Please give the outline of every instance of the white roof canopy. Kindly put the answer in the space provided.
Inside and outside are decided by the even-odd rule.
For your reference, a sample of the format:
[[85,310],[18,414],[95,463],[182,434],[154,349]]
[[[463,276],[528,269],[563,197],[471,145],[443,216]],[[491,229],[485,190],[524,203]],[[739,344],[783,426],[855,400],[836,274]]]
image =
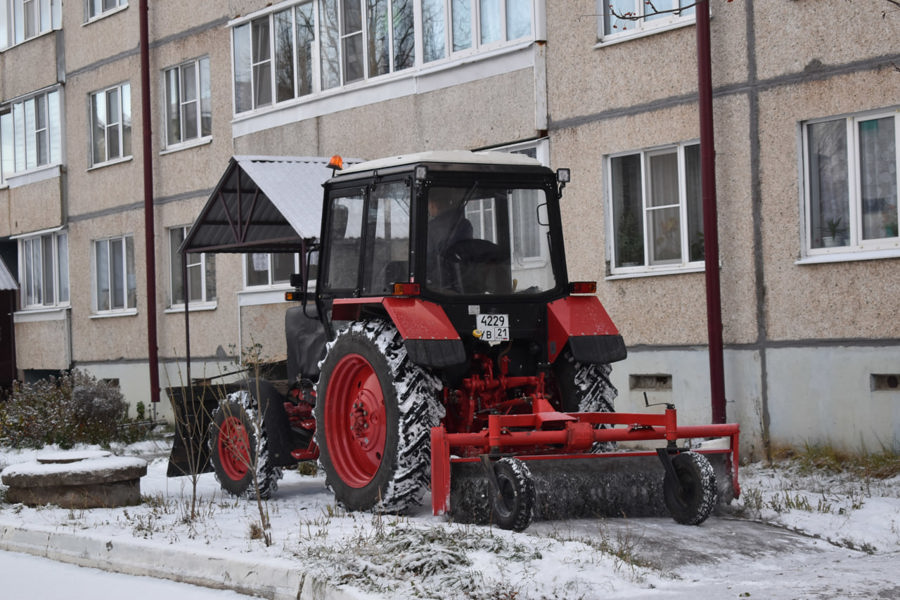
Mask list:
[[181,252],[300,252],[307,241],[318,236],[320,232],[322,197],[322,183],[332,176],[326,157],[235,156],[230,161],[226,170],[182,244]]

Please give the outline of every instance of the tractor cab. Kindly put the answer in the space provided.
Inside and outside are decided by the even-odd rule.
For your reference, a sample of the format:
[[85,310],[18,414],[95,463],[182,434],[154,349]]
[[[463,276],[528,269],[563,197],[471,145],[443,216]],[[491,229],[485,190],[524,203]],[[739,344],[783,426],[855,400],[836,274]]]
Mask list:
[[[562,184],[557,174],[530,157],[508,153],[431,152],[361,163],[338,172],[325,185],[321,253],[316,297],[320,313],[334,320],[356,320],[368,313],[386,310],[381,298],[411,297],[441,308],[459,338],[471,346],[473,334],[482,342],[503,342],[513,339],[539,340],[542,357],[546,357],[546,304],[567,295],[568,287],[558,202],[568,171],[564,171]],[[335,311],[335,301],[344,306]]]

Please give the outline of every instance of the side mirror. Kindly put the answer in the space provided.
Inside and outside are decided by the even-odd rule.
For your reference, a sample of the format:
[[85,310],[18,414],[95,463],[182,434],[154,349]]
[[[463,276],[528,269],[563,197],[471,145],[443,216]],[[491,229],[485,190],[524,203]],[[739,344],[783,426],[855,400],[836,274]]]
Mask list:
[[566,184],[570,182],[571,178],[571,173],[569,168],[559,168],[556,173],[556,177],[558,185],[558,196],[562,197],[562,190],[565,188]]

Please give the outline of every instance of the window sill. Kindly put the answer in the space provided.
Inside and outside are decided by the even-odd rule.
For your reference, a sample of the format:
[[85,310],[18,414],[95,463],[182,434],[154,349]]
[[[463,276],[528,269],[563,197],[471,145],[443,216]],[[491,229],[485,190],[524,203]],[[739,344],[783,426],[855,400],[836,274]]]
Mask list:
[[634,40],[678,29],[695,25],[696,19],[692,16],[660,26],[631,31],[628,31],[610,35],[596,43],[592,48],[599,49]]
[[105,11],[100,14],[90,18],[86,21],[82,23],[82,27],[95,23],[113,15],[126,10],[130,6],[126,3],[124,5]]
[[138,313],[137,309],[129,309],[126,310],[103,312],[94,313],[89,316],[90,319],[101,319],[121,317],[129,317],[136,316]]
[[22,323],[65,320],[70,309],[70,305],[38,308],[26,308],[13,313],[13,320],[15,324]]
[[17,188],[51,179],[60,177],[61,171],[61,164],[52,164],[54,165],[43,166],[19,173],[11,175],[6,177],[6,184],[11,189]]
[[212,136],[206,136],[204,137],[191,140],[177,144],[173,144],[160,151],[159,155],[163,156],[198,147],[207,145],[212,142]]
[[[212,311],[217,308],[217,302],[206,302],[202,303],[190,303],[188,306],[188,312],[195,312]],[[178,304],[167,307],[164,311],[165,314],[183,314],[185,310],[184,304]]]
[[623,271],[618,269],[603,279],[606,281],[611,281],[623,279],[676,275],[696,273],[701,273],[705,271],[705,264],[699,264],[695,265],[691,264],[686,266],[658,267],[635,267],[635,271]]
[[851,262],[875,260],[896,258],[900,258],[900,248],[894,248],[885,250],[876,250],[858,251],[860,250],[835,251],[825,254],[821,254],[809,255],[796,261],[795,264],[800,266],[807,265],[824,264],[844,262]]
[[130,162],[133,160],[133,155],[128,155],[130,156],[114,159],[100,163],[95,164],[89,167],[86,172],[88,172],[123,163]]

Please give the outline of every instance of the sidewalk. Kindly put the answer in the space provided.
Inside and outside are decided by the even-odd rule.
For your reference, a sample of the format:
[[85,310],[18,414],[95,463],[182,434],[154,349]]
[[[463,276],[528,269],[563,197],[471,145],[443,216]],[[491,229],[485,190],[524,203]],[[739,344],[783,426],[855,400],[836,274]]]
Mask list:
[[334,587],[303,573],[302,565],[296,561],[266,559],[259,562],[221,552],[210,551],[184,550],[174,545],[164,548],[157,543],[143,542],[139,539],[124,540],[120,537],[113,539],[84,530],[76,532],[44,527],[23,527],[20,522],[14,523],[0,519],[0,549],[34,555],[71,564],[131,575],[140,575],[186,583],[217,589],[226,589],[249,595],[275,600],[359,600],[360,596]]

